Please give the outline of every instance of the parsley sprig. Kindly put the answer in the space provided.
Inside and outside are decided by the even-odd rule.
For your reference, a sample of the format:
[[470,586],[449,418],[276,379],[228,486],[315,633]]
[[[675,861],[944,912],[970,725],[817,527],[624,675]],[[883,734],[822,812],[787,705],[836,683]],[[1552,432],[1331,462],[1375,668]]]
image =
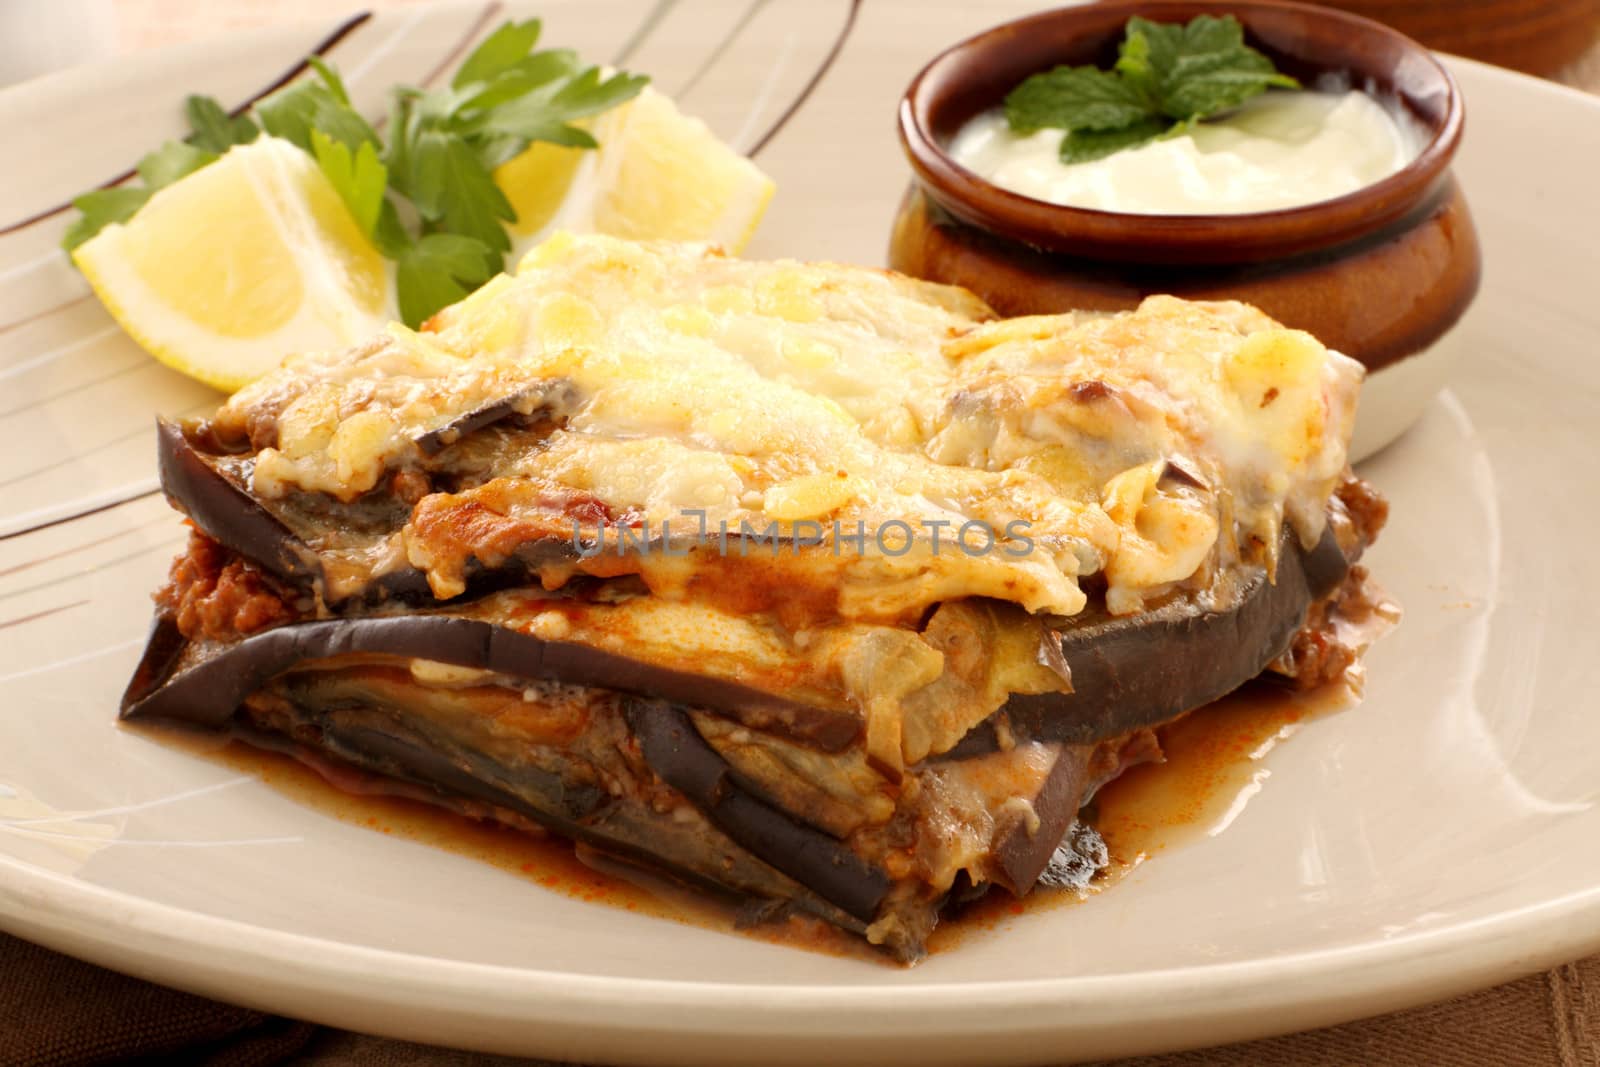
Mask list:
[[465,58],[447,87],[429,90],[408,86],[395,87],[384,138],[353,106],[339,74],[316,57],[309,60],[313,73],[258,101],[251,114],[230,115],[212,98],[194,95],[184,102],[191,133],[182,141],[168,141],[138,162],[139,183],[92,191],[73,200],[81,214],[64,235],[63,247],[70,251],[108,225],[130,219],[155,192],[214,161],[234,145],[250,143],[263,133],[290,141],[311,155],[346,205],[359,228],[396,267],[397,298],[402,319],[414,327],[499,273],[512,243],[505,227],[517,216],[491,172],[536,141],[593,149],[596,140],[577,123],[633,98],[649,80],[642,76],[584,66],[570,49],[534,50],[542,28],[538,19],[503,24]]
[[1156,23],[1137,16],[1128,20],[1115,69],[1108,71],[1090,66],[1063,66],[1029,77],[1005,98],[1005,112],[1009,126],[1018,133],[1030,133],[1042,128],[1065,129],[1060,152],[1063,163],[1087,162],[1155,139],[1180,135],[1201,120],[1233,108],[1272,87],[1299,89],[1297,80],[1277,71],[1268,57],[1244,43],[1243,27],[1235,17],[1200,15],[1186,24]]

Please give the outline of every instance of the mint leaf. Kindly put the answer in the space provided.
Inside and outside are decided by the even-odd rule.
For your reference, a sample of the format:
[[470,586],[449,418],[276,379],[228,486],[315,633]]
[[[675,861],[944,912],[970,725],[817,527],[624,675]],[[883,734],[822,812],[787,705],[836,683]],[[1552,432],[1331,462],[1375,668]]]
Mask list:
[[209,151],[181,141],[168,141],[158,149],[144,156],[137,165],[138,174],[150,191],[158,190],[182,178],[219,158],[215,152]]
[[[1264,61],[1264,56],[1245,45],[1242,25],[1236,17],[1229,15],[1221,16],[1201,15],[1182,25],[1169,25],[1167,29],[1176,33],[1169,33],[1175,53],[1171,68],[1176,72],[1184,60],[1207,55],[1226,55],[1246,53]],[[1162,24],[1150,23],[1151,27]]]
[[439,310],[460,300],[492,277],[498,270],[499,254],[475,239],[454,234],[435,233],[423,236],[399,257],[396,276],[398,304],[402,322],[415,329]]
[[1117,70],[1131,77],[1149,93],[1161,112],[1174,119],[1203,118],[1235,107],[1270,87],[1299,88],[1299,82],[1277,72],[1269,58],[1245,44],[1242,25],[1235,17],[1201,15],[1184,25],[1158,23],[1136,17],[1129,20]]
[[88,192],[73,200],[73,206],[82,214],[68,228],[63,236],[62,247],[69,252],[96,235],[105,226],[126,221],[142,207],[152,193],[146,188],[122,186]]
[[370,238],[375,230],[387,183],[387,170],[379,160],[374,143],[364,140],[354,152],[347,144],[334,140],[319,130],[313,130],[311,135],[314,154],[321,170],[340,195],[362,233]]
[[1063,138],[1060,149],[1060,158],[1063,163],[1070,164],[1092,161],[1158,138],[1167,133],[1171,123],[1163,117],[1151,116],[1119,129],[1107,130],[1070,130]]
[[231,116],[214,98],[197,94],[188,96],[185,101],[185,114],[192,131],[186,141],[197,148],[220,155],[236,144],[245,144],[254,141],[261,131],[248,115]]
[[1093,160],[1152,139],[1180,134],[1196,121],[1233,108],[1271,87],[1300,88],[1294,79],[1277,71],[1268,57],[1245,44],[1242,24],[1233,16],[1200,15],[1186,24],[1159,23],[1135,16],[1127,22],[1114,69],[1108,72],[1092,67],[1060,67],[1027,78],[1007,96],[1004,103],[1008,124],[1013,131],[1027,134],[1044,127],[1065,129],[1060,155],[1065,164]]
[[537,42],[541,32],[541,21],[534,17],[521,23],[507,22],[498,28],[481,42],[463,61],[451,81],[451,87],[458,89],[477,83],[490,81],[528,56]]
[[[1183,53],[1187,26],[1183,24],[1159,23],[1135,16],[1126,24],[1124,40],[1119,49],[1119,70],[1123,60],[1128,59],[1148,82],[1158,99],[1162,82],[1169,77],[1179,55]],[[1208,34],[1203,26],[1198,34],[1203,40]]]
[[1125,31],[1125,38],[1119,48],[1119,57],[1113,72],[1120,76],[1151,106],[1158,99],[1160,78],[1152,61],[1150,40],[1147,33],[1134,27],[1134,23],[1144,21],[1136,18],[1130,21]]
[[1165,95],[1163,109],[1169,115],[1188,118],[1211,116],[1234,108],[1272,87],[1299,88],[1298,83],[1293,79],[1272,71],[1217,70],[1187,78]]
[[1132,84],[1112,73],[1091,67],[1061,67],[1027,78],[1006,97],[1004,104],[1008,122],[1015,131],[1026,132],[1048,127],[1096,130],[1117,129],[1142,119],[1150,113],[1150,105]]

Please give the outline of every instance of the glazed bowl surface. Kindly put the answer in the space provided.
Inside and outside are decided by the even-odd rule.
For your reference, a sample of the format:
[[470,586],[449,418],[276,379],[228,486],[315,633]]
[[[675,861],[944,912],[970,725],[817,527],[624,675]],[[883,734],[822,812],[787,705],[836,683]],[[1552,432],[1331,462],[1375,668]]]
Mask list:
[[1317,0],[1322,3],[1381,21],[1434,49],[1549,78],[1580,58],[1600,39],[1600,4],[1592,0]]

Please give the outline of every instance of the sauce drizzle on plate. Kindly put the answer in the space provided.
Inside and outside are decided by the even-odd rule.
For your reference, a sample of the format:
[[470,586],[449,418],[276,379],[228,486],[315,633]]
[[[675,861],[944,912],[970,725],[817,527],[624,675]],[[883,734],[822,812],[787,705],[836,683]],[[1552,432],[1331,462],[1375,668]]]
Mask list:
[[[1360,698],[1355,683],[1345,682],[1302,693],[1259,680],[1160,729],[1166,762],[1136,766],[1102,789],[1088,810],[1107,843],[1111,861],[1086,890],[1039,887],[1022,900],[997,891],[953,910],[928,939],[930,954],[950,950],[969,937],[991,931],[1012,916],[1083,901],[1123,879],[1153,854],[1223,831],[1272,775],[1263,758],[1311,718],[1351,706]],[[573,899],[830,954],[888,963],[859,940],[819,921],[793,917],[781,923],[749,924],[739,910],[676,885],[672,881],[557,838],[506,827],[401,797],[343,791],[290,755],[234,741],[223,743],[168,728],[123,725],[253,776],[294,801],[352,825],[448,851],[496,868]]]

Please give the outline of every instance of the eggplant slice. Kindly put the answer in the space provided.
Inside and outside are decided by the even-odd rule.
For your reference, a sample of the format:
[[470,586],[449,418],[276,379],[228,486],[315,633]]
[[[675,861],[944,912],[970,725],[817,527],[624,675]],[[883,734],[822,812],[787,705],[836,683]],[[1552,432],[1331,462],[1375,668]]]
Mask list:
[[[348,505],[319,494],[297,493],[265,505],[248,491],[254,461],[249,455],[207,450],[207,434],[161,418],[157,427],[160,482],[169,501],[207,535],[277,577],[323,598],[329,605],[394,600],[411,605],[435,602],[424,573],[404,563],[372,576],[343,562],[395,556],[390,549],[410,513],[410,506],[387,489],[377,490]],[[555,537],[525,546],[494,574],[477,567],[468,578],[474,596],[521,582],[542,563],[574,559],[578,552],[570,537]],[[469,432],[516,418],[518,426],[527,422],[509,400],[418,440],[421,453],[434,457]],[[358,570],[354,581],[345,573]]]
[[431,458],[470,435],[485,428],[512,421],[521,429],[531,429],[543,421],[558,423],[564,420],[576,406],[577,392],[571,382],[559,380],[537,383],[468,413],[440,428],[423,433],[415,439],[415,444],[424,456]]
[[1285,542],[1274,582],[1261,573],[1252,576],[1232,607],[1219,611],[1182,598],[1136,616],[1115,617],[1091,610],[1058,630],[1062,652],[1071,669],[1073,690],[1065,693],[1013,694],[995,718],[970,732],[947,756],[954,758],[992,751],[998,746],[997,728],[1005,729],[1012,738],[1086,744],[1165,722],[1188,710],[1215,701],[1262,672],[1287,649],[1305,622],[1310,605],[1334,592],[1355,562],[1346,558],[1331,526],[1309,553]]
[[[706,823],[681,815],[663,818],[636,800],[612,797],[603,789],[558,773],[508,763],[460,745],[434,731],[425,731],[390,708],[347,706],[315,710],[277,700],[252,701],[230,718],[229,731],[242,741],[305,758],[314,766],[328,758],[371,775],[374,792],[389,791],[478,817],[488,816],[514,827],[521,818],[604,853],[655,870],[697,890],[735,901],[779,902],[855,933],[865,932],[866,922],[765,863]],[[781,813],[773,813],[773,829],[781,835],[787,828]]]
[[[215,727],[261,684],[301,663],[352,653],[376,653],[421,658],[533,681],[551,680],[664,699],[729,715],[757,729],[776,729],[830,752],[851,745],[860,729],[855,717],[717,678],[691,674],[576,643],[542,639],[522,631],[436,610],[402,614],[358,615],[284,625],[212,648],[186,644],[170,619],[158,618],[145,654],[121,702],[124,717],[162,717]],[[1236,689],[1281,655],[1305,621],[1310,605],[1339,585],[1350,567],[1330,529],[1311,553],[1282,552],[1276,582],[1254,577],[1229,609],[1216,611],[1182,599],[1138,616],[1092,620],[1056,629],[1073,680],[1071,692],[1012,694],[996,716],[973,730],[943,758],[961,758],[1000,750],[997,726],[1016,739],[1091,744],[1160,724]]]
[[[713,672],[703,661],[657,662],[662,646],[636,636],[620,650],[534,630],[487,595],[579,552],[568,537],[526,544],[494,568],[473,573],[467,594],[445,603],[434,598],[421,572],[403,563],[354,583],[337,579],[342,559],[382,556],[410,514],[398,480],[350,503],[303,492],[265,503],[249,491],[253,458],[230,451],[200,428],[160,423],[161,483],[204,535],[303,598],[294,621],[252,633],[186,634],[170,602],[161,614],[122,702],[122,716],[220,732],[368,774],[378,786],[512,826],[534,823],[625,862],[645,865],[700,890],[747,903],[754,915],[813,915],[877,944],[899,961],[915,961],[945,905],[996,884],[1020,897],[1043,879],[1081,883],[1106,862],[1105,847],[1078,814],[1100,785],[1135,763],[1161,758],[1154,728],[1241,685],[1284,655],[1316,606],[1334,599],[1374,530],[1335,520],[1308,552],[1286,533],[1273,576],[1250,574],[1225,604],[1181,593],[1135,617],[1112,617],[1097,606],[1051,627],[1070,690],[1011,694],[949,750],[893,773],[864,759],[862,712]],[[419,461],[407,471],[437,489],[431,463],[485,433],[538,435],[573,399],[561,390],[524,392],[478,409],[413,441]],[[755,759],[724,755],[730,730],[764,738]],[[588,596],[580,582],[549,597]],[[860,815],[841,824],[837,806]]]
[[159,477],[165,496],[210,537],[283,580],[296,581],[320,578],[321,568],[315,552],[291,531],[288,526],[253,497],[238,474],[227,474],[222,457],[207,455],[192,443],[179,424],[158,418],[157,428]]
[[[354,615],[289,623],[232,641],[186,640],[171,617],[160,617],[122,704],[123,717],[173,722],[311,752],[415,788],[445,807],[473,804],[528,820],[631,862],[653,863],[686,883],[812,915],[873,939],[899,961],[915,960],[953,886],[925,884],[895,861],[915,835],[920,813],[902,803],[885,823],[864,834],[836,837],[808,811],[784,809],[780,785],[731,767],[696,728],[689,711],[718,715],[805,748],[822,761],[848,759],[860,730],[858,720],[720,679],[696,675],[436,609],[424,612]],[[1310,553],[1283,552],[1276,581],[1252,580],[1229,610],[1215,612],[1181,600],[1132,619],[1094,620],[1057,631],[1076,687],[1069,693],[1013,697],[951,750],[908,774],[950,774],[994,760],[1034,770],[1005,800],[1019,817],[993,826],[986,866],[963,880],[1028,893],[1064,840],[1075,843],[1079,866],[1088,854],[1077,812],[1099,785],[1130,764],[1160,757],[1150,728],[1241,684],[1278,655],[1304,622],[1309,604],[1338,584],[1350,566],[1331,533]],[[460,715],[431,722],[427,705],[456,699],[412,680],[373,696],[305,682],[421,660],[463,670],[469,682],[541,710],[553,685],[580,694],[598,717],[572,740],[526,745],[538,758],[485,751],[485,737],[460,733]]]
[[684,711],[666,702],[628,698],[624,700],[626,719],[640,743],[644,758],[666,783],[693,802],[715,825],[752,854],[813,889],[818,894],[864,922],[872,922],[888,892],[891,880],[831,837],[797,821],[736,783],[729,767],[697,731]]
[[853,740],[859,728],[855,719],[825,709],[788,701],[756,689],[631,660],[583,645],[542,639],[520,631],[476,620],[437,613],[350,617],[305,622],[269,629],[231,644],[211,646],[186,644],[170,618],[158,618],[145,655],[122,701],[123,716],[167,718],[200,726],[221,727],[244,699],[268,681],[301,664],[356,653],[379,654],[423,659],[530,681],[558,681],[718,706],[757,728],[779,729],[827,750],[841,750]]

